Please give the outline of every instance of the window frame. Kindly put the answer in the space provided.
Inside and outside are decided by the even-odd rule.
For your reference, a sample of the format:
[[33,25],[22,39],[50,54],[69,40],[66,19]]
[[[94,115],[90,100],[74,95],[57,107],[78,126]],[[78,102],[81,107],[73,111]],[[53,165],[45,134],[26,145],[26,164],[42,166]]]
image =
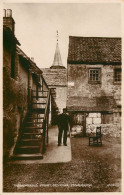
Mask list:
[[102,112],[101,115],[101,124],[113,124],[114,120],[114,117],[112,112]]
[[[91,84],[100,84],[101,82],[101,68],[93,67],[94,68],[89,67],[88,70],[88,83]],[[98,70],[98,76],[99,80],[90,80],[90,71],[92,70]]]
[[[114,69],[113,77],[114,83],[115,84],[121,84],[122,75],[121,71],[122,72],[121,68],[117,67],[115,68]],[[118,77],[115,77],[115,72],[116,74],[117,70],[120,70],[120,74],[121,72],[120,77],[121,75],[120,80],[114,80]]]

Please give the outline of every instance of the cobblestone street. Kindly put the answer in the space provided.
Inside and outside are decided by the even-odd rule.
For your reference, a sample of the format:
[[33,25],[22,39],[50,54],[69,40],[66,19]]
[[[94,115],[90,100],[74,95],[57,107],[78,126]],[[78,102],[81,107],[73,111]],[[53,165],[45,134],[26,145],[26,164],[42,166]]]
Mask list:
[[[107,138],[103,135],[103,147],[98,147],[88,146],[88,138],[81,138],[83,137],[77,138],[71,138],[71,146],[68,145],[67,147],[64,146],[58,147],[59,151],[65,150],[65,152],[62,152],[66,158],[67,162],[50,163],[43,163],[41,159],[39,162],[33,162],[33,165],[29,162],[25,164],[16,163],[9,163],[4,166],[4,178],[3,182],[4,188],[4,192],[113,192],[117,191],[117,192],[121,190],[120,186],[121,176],[121,164],[120,155],[121,151],[120,138],[115,138],[111,137]],[[70,157],[67,156],[70,155],[69,148],[70,147],[72,151],[72,160],[68,161]],[[57,145],[57,141],[54,140]],[[56,138],[53,136],[54,139]]]

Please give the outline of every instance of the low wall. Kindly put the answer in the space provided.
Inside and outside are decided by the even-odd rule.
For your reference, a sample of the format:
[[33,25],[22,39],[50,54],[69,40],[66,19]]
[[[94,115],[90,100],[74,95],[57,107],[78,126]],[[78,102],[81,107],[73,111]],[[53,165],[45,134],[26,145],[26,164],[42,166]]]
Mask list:
[[91,124],[93,125],[87,125],[87,130],[86,131],[87,135],[91,135],[89,134],[94,133],[96,132],[96,128],[97,126],[101,126],[101,130],[103,135],[106,135],[116,137],[120,137],[121,135],[121,126],[118,124],[105,124],[95,125]]
[[116,137],[120,137],[121,133],[121,124],[119,119],[121,118],[118,118],[119,123],[103,124],[102,123],[101,117],[101,113],[89,113],[86,119],[86,134],[88,135],[92,133],[96,133],[96,128],[97,126],[101,126],[102,133],[103,135],[107,135]]

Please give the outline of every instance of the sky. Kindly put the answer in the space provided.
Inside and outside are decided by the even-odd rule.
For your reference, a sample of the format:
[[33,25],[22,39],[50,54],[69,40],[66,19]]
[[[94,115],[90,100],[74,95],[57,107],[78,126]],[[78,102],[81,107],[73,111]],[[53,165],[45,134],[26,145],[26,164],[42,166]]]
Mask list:
[[67,66],[68,47],[69,41],[69,36],[97,37],[121,37],[121,3],[57,3],[4,3],[3,8],[6,9],[12,9],[12,15],[15,21],[15,34],[21,45],[20,47],[25,53],[29,57],[33,57],[35,62],[39,68],[49,68],[53,62],[57,39],[57,35],[56,31],[58,30],[59,38],[59,47],[62,59],[63,64],[66,68]]

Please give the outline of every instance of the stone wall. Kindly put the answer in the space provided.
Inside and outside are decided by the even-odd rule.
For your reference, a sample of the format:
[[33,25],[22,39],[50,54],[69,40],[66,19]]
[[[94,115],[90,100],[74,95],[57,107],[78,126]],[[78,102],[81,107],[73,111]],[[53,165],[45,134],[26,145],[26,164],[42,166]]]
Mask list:
[[4,44],[3,46],[3,67],[6,67],[8,71],[9,77],[11,73],[11,48],[6,48]]
[[43,75],[49,87],[54,89],[54,97],[53,97],[55,102],[54,102],[56,105],[56,109],[60,112],[66,107],[67,91],[67,70],[65,69],[55,69],[45,68],[47,69],[42,69],[43,73]]
[[114,123],[108,124],[103,124],[102,117],[101,118],[101,113],[89,113],[87,117],[86,118],[86,134],[89,135],[92,133],[96,133],[96,128],[97,126],[101,126],[102,134],[105,135],[117,137],[120,137],[121,133],[121,123],[118,123],[121,121],[119,121],[116,123],[112,122]]
[[63,110],[63,108],[66,108],[66,104],[67,94],[67,88],[65,87],[60,86],[56,86],[56,99],[55,100],[58,108],[61,113]]
[[[112,120],[110,124],[103,124],[105,123],[102,123],[106,121],[102,121],[102,113],[86,113],[86,136],[92,135],[96,133],[96,127],[97,127],[101,126],[101,130],[103,135],[105,136],[109,136],[110,138],[110,136],[119,137],[121,136],[121,122],[119,121],[117,122],[113,121]],[[73,126],[71,130],[72,130],[71,133],[73,137],[73,135],[76,136],[83,136],[83,122],[82,120],[82,124],[78,125],[80,124],[73,124]],[[78,114],[81,115],[81,113]],[[83,117],[83,112],[82,115]]]
[[19,67],[18,75],[20,81],[21,79],[21,83],[23,83],[24,84],[26,89],[28,89],[28,71],[26,71],[24,67],[21,65],[17,66]]
[[[6,18],[4,18],[4,23],[5,23],[3,27],[3,159],[6,160],[13,154],[14,148],[18,138],[18,136],[23,127],[23,123],[29,106],[31,102],[31,90],[33,89],[35,90],[39,88],[41,89],[40,85],[42,85],[42,83],[39,84],[38,82],[37,76],[42,73],[41,72],[37,66],[33,63],[32,62],[17,45],[21,45],[20,44],[17,40],[14,34],[14,21],[11,16]],[[10,21],[11,19],[12,23],[10,25]]]
[[[68,79],[67,100],[67,107],[69,111],[79,111],[86,112],[87,117],[86,118],[86,134],[89,135],[92,131],[92,133],[96,132],[96,127],[100,125],[102,128],[102,133],[105,135],[116,136],[120,136],[121,132],[121,85],[114,82],[114,68],[119,68],[122,66],[108,65],[96,65],[74,64],[68,64]],[[88,79],[89,77],[89,68],[100,68],[101,70],[101,82],[96,84],[91,84]],[[74,125],[74,129],[79,128],[79,127],[78,123],[76,128]],[[82,126],[80,126],[81,130]]]
[[14,147],[16,143],[19,134],[19,130],[21,127],[27,111],[27,91],[24,84],[19,81],[17,81],[9,76],[9,74],[6,69],[7,68],[4,68],[3,73],[3,116],[3,154],[4,160],[5,160],[13,154]]
[[[98,97],[113,96],[117,104],[120,104],[121,94],[121,85],[119,84],[114,84],[114,70],[115,66],[113,65],[84,65],[72,64],[74,65],[68,64],[68,90],[67,99],[68,97],[67,106],[74,106],[72,105],[71,105],[71,101],[69,99],[72,97],[79,97],[87,98],[90,100],[91,98]],[[88,81],[88,76],[89,78],[88,72],[89,68],[101,68],[101,83],[99,84],[90,84]],[[77,102],[77,106],[78,105],[82,102]]]
[[96,124],[98,125],[94,124],[90,125],[92,124],[88,125],[90,124],[87,125],[86,135],[88,136],[92,134],[95,134],[96,132],[96,128],[97,126],[101,126],[101,131],[104,136],[115,137],[120,137],[121,135],[121,126],[118,124],[98,124],[100,125]]

